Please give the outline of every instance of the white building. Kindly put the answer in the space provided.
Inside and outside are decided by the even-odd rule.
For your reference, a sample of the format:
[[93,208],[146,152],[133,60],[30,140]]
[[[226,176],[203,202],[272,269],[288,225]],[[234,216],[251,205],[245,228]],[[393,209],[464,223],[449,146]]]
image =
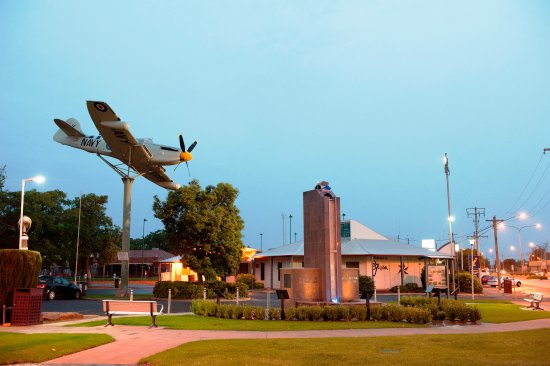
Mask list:
[[[404,284],[413,282],[421,286],[421,271],[428,264],[444,264],[453,257],[447,254],[436,252],[391,240],[383,236],[371,229],[354,220],[341,222],[341,242],[342,264],[343,268],[358,268],[360,275],[371,276],[374,280],[377,289],[381,290]],[[263,283],[265,287],[274,288],[280,288],[280,268],[298,268],[303,267],[304,245],[303,241],[271,249],[263,253],[259,252],[255,254],[254,274],[257,280]]]

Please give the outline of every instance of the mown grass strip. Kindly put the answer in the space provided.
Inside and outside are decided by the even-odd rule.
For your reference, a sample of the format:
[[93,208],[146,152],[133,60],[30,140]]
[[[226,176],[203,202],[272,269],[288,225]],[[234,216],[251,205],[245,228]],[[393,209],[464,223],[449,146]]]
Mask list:
[[427,335],[357,338],[285,339],[228,340],[192,342],[143,359],[139,363],[155,366],[174,365],[179,364],[217,366],[246,365],[375,365],[379,366],[394,365],[481,365],[496,366],[540,364],[544,362],[550,336],[550,328],[537,330],[499,333],[448,335]]
[[115,341],[111,336],[103,334],[34,334],[6,333],[2,332],[0,335],[0,364],[31,363],[38,363],[57,358],[69,354],[77,352]]
[[[213,317],[206,317],[190,315],[170,315],[168,316],[158,316],[156,322],[158,326],[164,327],[170,329],[201,330],[227,330],[250,331],[279,331],[320,330],[343,329],[368,329],[391,328],[403,328],[426,327],[425,325],[390,322],[384,322],[336,321],[332,322],[328,321],[321,322],[301,321],[278,321],[274,320],[270,321],[222,319]],[[113,324],[120,325],[148,326],[152,323],[150,316],[138,317],[119,317],[113,316]],[[106,317],[102,320],[68,325],[70,326],[103,326],[107,322]]]

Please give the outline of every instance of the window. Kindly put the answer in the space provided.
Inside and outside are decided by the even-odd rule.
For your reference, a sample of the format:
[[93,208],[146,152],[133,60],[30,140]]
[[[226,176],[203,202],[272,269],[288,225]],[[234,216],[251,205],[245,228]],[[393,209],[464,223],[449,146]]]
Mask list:
[[359,263],[358,261],[354,261],[352,262],[346,262],[346,268],[355,268],[359,269]]
[[265,263],[261,263],[260,270],[260,280],[263,281],[265,280]]
[[280,281],[280,271],[282,267],[282,262],[278,262],[277,264],[278,272],[278,281]]

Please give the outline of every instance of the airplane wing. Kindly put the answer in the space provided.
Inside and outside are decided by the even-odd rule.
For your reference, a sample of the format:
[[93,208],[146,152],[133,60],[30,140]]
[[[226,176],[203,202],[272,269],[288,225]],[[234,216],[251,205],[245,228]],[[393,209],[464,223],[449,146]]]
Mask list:
[[160,165],[151,163],[152,154],[145,145],[139,143],[129,130],[129,124],[120,120],[116,114],[106,103],[98,101],[87,101],[87,107],[90,115],[99,132],[112,152],[112,156],[129,166],[147,179],[167,189],[176,189],[180,186],[173,182],[165,173],[165,169]]

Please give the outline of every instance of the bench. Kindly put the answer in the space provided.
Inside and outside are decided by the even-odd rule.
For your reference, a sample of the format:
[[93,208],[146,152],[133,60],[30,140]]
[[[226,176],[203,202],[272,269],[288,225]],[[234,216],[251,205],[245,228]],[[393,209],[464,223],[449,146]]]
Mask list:
[[540,302],[544,301],[543,300],[543,296],[542,293],[532,293],[530,298],[525,298],[524,300],[530,303],[530,308],[538,309],[542,310],[540,307]]
[[163,309],[163,305],[160,305],[160,310],[158,310],[156,301],[138,301],[116,300],[102,300],[103,304],[103,312],[107,314],[108,318],[108,322],[105,326],[109,325],[114,326],[112,322],[112,315],[150,315],[152,319],[151,327],[157,327],[156,322],[156,316],[162,314]]

